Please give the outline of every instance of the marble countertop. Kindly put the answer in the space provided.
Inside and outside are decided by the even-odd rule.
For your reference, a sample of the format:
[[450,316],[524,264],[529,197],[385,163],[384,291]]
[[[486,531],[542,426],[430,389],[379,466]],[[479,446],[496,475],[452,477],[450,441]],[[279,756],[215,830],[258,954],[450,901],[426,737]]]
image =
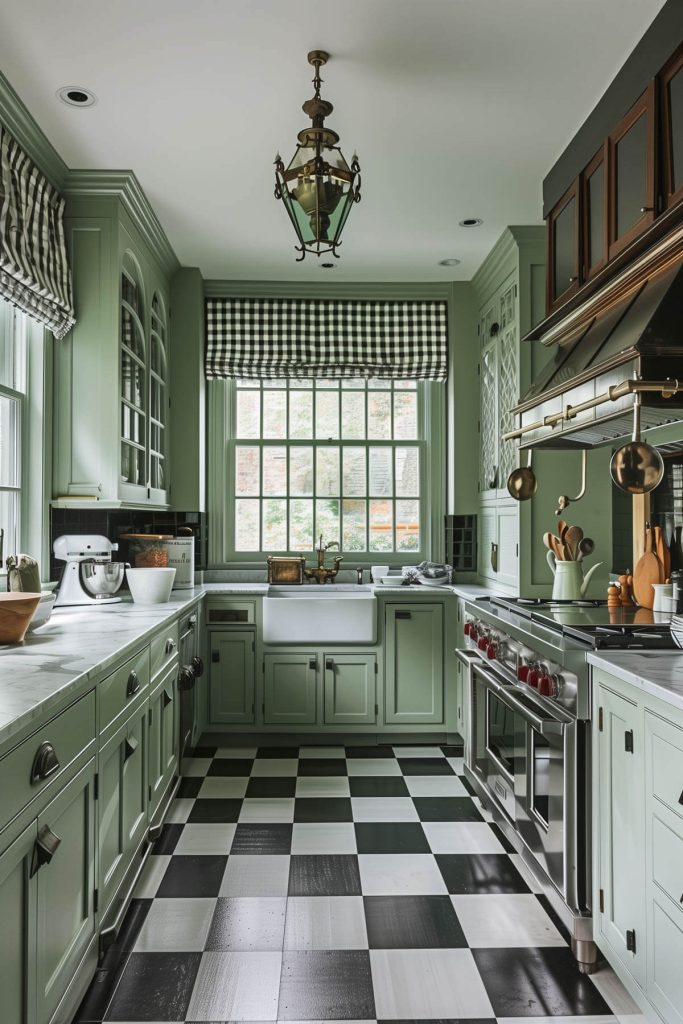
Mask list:
[[588,663],[604,670],[683,711],[683,651],[655,652],[622,651],[605,653],[592,652],[587,655]]

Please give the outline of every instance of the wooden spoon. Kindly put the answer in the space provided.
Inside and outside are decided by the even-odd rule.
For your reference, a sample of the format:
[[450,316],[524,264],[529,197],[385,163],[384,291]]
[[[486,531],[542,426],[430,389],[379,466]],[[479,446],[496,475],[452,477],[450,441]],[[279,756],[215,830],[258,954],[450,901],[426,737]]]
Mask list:
[[589,556],[593,553],[595,546],[594,541],[590,538],[583,538],[579,544],[579,551],[576,560],[581,561],[584,557]]
[[566,531],[565,538],[565,543],[569,550],[571,560],[578,561],[579,549],[580,543],[584,536],[583,531],[579,526],[572,526]]
[[654,594],[653,585],[660,582],[662,567],[653,549],[654,535],[647,523],[645,533],[645,550],[637,564],[633,574],[633,592],[637,602],[643,608],[652,609],[654,601]]
[[661,527],[655,527],[655,548],[657,556],[662,566],[662,578],[661,582],[664,583],[669,579],[671,571],[671,553],[669,547],[666,542],[663,531]]

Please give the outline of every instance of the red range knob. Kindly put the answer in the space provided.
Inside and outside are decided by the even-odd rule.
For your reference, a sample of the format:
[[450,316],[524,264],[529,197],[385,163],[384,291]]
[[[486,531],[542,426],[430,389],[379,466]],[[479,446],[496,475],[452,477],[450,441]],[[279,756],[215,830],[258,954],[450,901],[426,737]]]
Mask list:
[[487,658],[491,660],[496,660],[496,647],[494,643],[489,643],[487,647],[486,654],[487,652]]
[[465,623],[464,628],[464,634],[465,636],[469,636],[471,635],[472,625],[469,621]]
[[530,670],[530,666],[526,663],[518,665],[517,672],[517,676],[519,680],[523,682],[527,682]]
[[535,668],[531,668],[529,672],[527,680],[528,685],[534,687],[538,687],[539,681],[541,677],[541,674],[539,670]]
[[479,637],[477,644],[479,650],[485,651],[487,648],[489,643],[488,638],[484,635]]
[[554,693],[553,681],[550,675],[545,674],[540,677],[538,687],[539,691],[543,696],[552,697]]

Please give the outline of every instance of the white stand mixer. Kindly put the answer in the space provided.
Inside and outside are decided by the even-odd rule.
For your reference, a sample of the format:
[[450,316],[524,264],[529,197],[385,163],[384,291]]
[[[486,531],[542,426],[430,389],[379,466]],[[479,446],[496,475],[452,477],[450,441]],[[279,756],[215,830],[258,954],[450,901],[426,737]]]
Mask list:
[[62,535],[52,544],[55,557],[66,562],[54,606],[97,605],[120,603],[122,598],[114,596],[124,579],[125,563],[111,561],[112,552],[118,550],[118,544],[112,544],[106,537],[98,535]]

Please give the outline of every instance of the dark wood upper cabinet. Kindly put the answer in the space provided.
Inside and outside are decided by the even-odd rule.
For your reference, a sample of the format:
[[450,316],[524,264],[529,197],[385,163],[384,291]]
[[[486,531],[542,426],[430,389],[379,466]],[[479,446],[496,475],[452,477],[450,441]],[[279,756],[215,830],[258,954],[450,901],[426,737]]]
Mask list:
[[653,81],[608,138],[609,200],[609,260],[613,259],[627,246],[654,220],[655,212],[655,85]]
[[551,312],[572,296],[579,288],[580,259],[579,248],[579,213],[580,201],[579,180],[577,179],[568,190],[549,215],[547,229],[548,250],[547,259],[547,312]]
[[608,258],[608,148],[606,142],[591,161],[581,175],[582,245],[582,281],[588,281],[606,265]]
[[663,189],[664,195],[664,204],[667,209],[683,199],[683,45],[662,72],[661,81]]

